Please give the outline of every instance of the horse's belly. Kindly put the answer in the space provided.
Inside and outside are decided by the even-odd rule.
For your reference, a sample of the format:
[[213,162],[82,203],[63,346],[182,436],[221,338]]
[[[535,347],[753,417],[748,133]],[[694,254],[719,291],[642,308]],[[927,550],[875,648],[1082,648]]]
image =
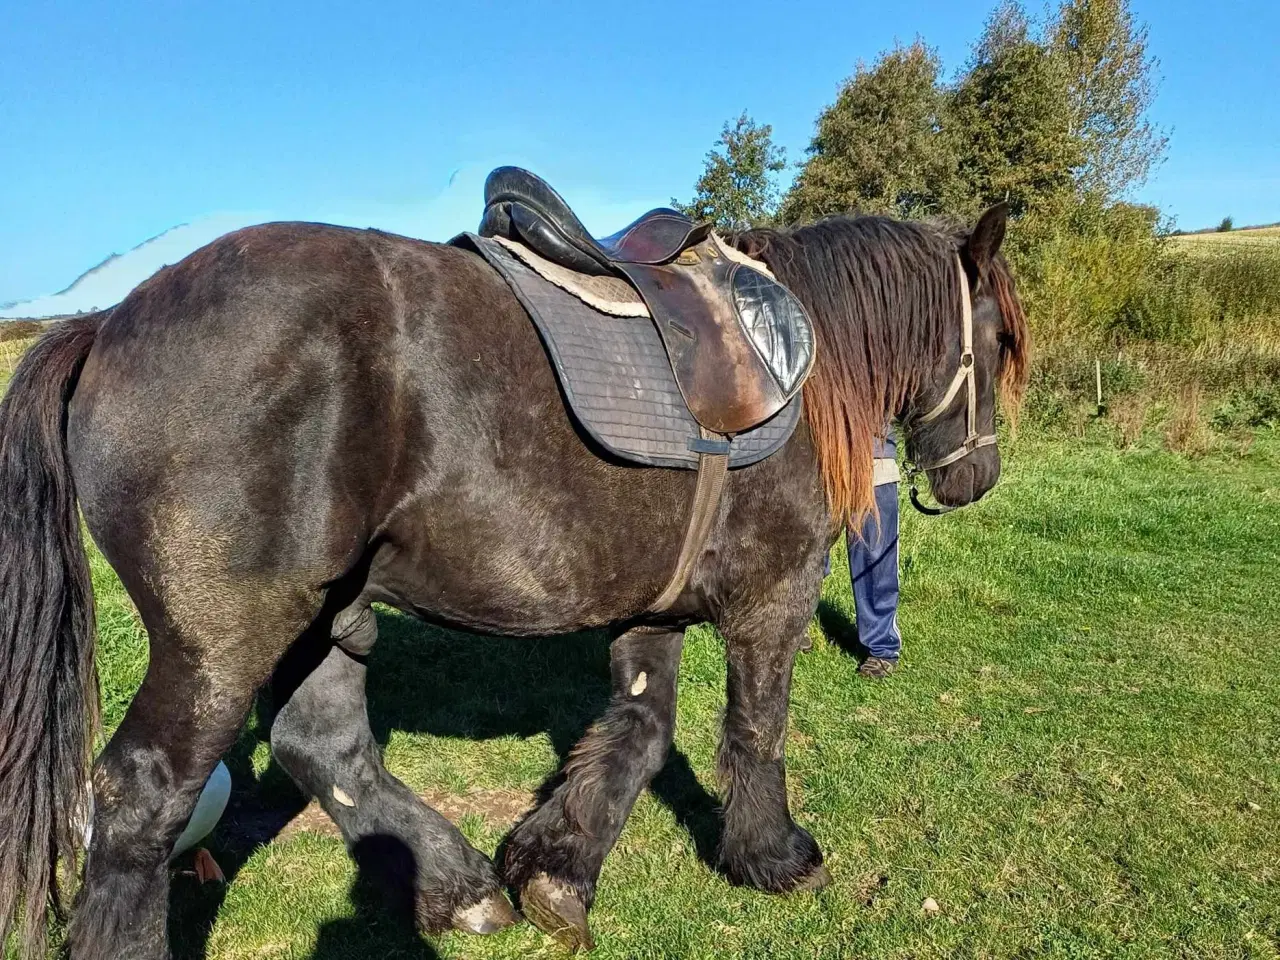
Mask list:
[[370,592],[395,605],[425,617],[484,631],[525,635],[541,635],[599,626],[642,613],[667,583],[679,549],[683,510],[656,509],[655,500],[670,500],[671,471],[622,470],[632,491],[621,499],[611,477],[569,470],[558,483],[521,474],[473,476],[424,498],[393,523],[387,545],[377,552],[370,574]]

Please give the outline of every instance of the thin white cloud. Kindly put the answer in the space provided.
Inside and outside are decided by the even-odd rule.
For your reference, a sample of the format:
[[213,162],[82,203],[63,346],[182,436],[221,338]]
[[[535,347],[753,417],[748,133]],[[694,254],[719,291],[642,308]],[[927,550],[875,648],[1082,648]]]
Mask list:
[[[167,264],[172,264],[226,232],[273,219],[312,219],[355,227],[370,227],[429,240],[445,241],[461,232],[475,229],[481,217],[484,179],[495,164],[472,163],[453,170],[439,195],[418,205],[364,205],[360,209],[302,213],[283,217],[276,210],[268,214],[219,214],[198,219],[172,229],[88,271],[62,292],[18,303],[0,311],[0,318],[45,317],[106,308],[122,300],[133,288]],[[598,235],[612,232],[651,207],[668,203],[665,197],[626,201],[607,198],[594,191],[551,179],[589,229]]]
[[44,317],[105,308],[119,302],[137,285],[167,264],[174,263],[219,236],[261,219],[250,215],[223,214],[208,217],[172,228],[122,254],[115,255],[84,273],[61,292],[14,304],[0,311],[0,318]]

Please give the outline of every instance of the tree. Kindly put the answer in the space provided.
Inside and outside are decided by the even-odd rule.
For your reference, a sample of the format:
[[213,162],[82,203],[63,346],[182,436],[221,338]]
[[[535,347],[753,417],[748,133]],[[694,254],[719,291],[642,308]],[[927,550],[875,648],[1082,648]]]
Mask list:
[[1234,228],[1233,218],[1230,216],[1225,216],[1217,228],[1217,232],[1231,232]]
[[717,147],[708,152],[703,173],[697,182],[693,199],[685,205],[673,199],[672,205],[697,221],[712,221],[721,229],[732,230],[765,225],[773,221],[776,214],[779,196],[775,176],[786,168],[785,150],[771,142],[772,126],[756,124],[744,111],[733,124],[725,122]]
[[[1146,119],[1155,89],[1155,60],[1147,54],[1147,28],[1134,20],[1127,0],[1058,0],[1046,19],[1033,22],[1016,0],[1003,0],[990,16],[966,64],[951,84],[942,83],[939,56],[921,40],[885,53],[870,67],[860,64],[818,118],[816,131],[796,180],[782,202],[779,218],[786,223],[855,210],[909,217],[943,214],[973,216],[981,207],[1004,200],[1023,221],[1018,235],[1028,250],[1058,229],[1109,229],[1102,221],[1144,181],[1164,153],[1166,138]],[[713,166],[699,183],[700,194],[711,194]]]
[[789,222],[857,209],[915,217],[947,209],[955,183],[954,152],[943,125],[944,94],[939,85],[940,60],[936,52],[919,40],[883,54],[870,69],[860,63],[840,90],[834,103],[822,111],[804,164],[782,207],[781,218]]
[[1067,0],[1059,8],[1056,21],[1050,24],[1048,46],[1064,64],[1073,113],[1072,134],[1081,141],[1083,159],[1074,172],[1081,190],[1099,194],[1107,203],[1122,199],[1144,183],[1165,152],[1168,138],[1145,117],[1155,95],[1157,61],[1147,53],[1148,31],[1145,25],[1135,24],[1128,0]]
[[1015,216],[1035,210],[1055,215],[1068,205],[1075,186],[1074,171],[1084,163],[1084,147],[1073,131],[1074,115],[1064,63],[1032,36],[1030,21],[1017,3],[1005,2],[991,15],[965,72],[952,91],[948,114],[958,155],[958,172],[966,192],[978,206],[1006,200]]

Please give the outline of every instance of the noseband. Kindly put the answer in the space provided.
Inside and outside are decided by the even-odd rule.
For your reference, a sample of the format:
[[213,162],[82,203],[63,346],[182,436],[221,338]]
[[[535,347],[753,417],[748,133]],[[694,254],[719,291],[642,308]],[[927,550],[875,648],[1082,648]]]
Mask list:
[[967,390],[966,417],[967,435],[962,445],[943,457],[929,464],[908,463],[908,477],[911,482],[910,497],[914,506],[923,513],[934,515],[948,512],[955,508],[925,506],[919,500],[915,479],[919,474],[956,463],[977,449],[997,442],[996,434],[979,435],[977,423],[977,393],[975,360],[973,350],[973,326],[972,305],[966,275],[961,261],[957,258],[960,279],[962,315],[961,319],[962,351],[958,370],[944,396],[933,408],[915,420],[915,424],[926,424],[937,419],[949,409],[962,389]]

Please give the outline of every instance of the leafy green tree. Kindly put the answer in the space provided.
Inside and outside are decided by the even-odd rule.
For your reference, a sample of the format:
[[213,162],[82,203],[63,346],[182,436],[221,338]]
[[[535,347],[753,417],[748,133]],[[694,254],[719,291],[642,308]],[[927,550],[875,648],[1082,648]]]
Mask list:
[[869,68],[861,63],[840,90],[834,103],[824,109],[817,121],[817,129],[795,183],[782,204],[783,221],[809,220],[854,209],[916,217],[945,210],[955,185],[955,156],[943,122],[945,95],[939,84],[941,62],[936,52],[919,40],[885,53]]
[[1065,0],[1048,29],[1048,46],[1063,63],[1073,112],[1072,135],[1080,140],[1084,157],[1074,173],[1082,191],[1099,194],[1107,203],[1122,199],[1147,180],[1152,169],[1163,159],[1168,138],[1146,118],[1155,94],[1158,63],[1148,52],[1148,27],[1135,22],[1127,0]]
[[[870,67],[861,64],[818,118],[816,132],[793,185],[783,199],[779,218],[786,223],[854,210],[912,217],[939,214],[971,216],[984,206],[1004,200],[1021,220],[1017,236],[1026,256],[1057,231],[1109,234],[1106,219],[1148,176],[1165,151],[1166,137],[1146,119],[1155,88],[1155,61],[1148,53],[1146,28],[1134,19],[1127,0],[1058,0],[1044,20],[1034,22],[1016,0],[1003,0],[990,17],[967,62],[951,84],[942,82],[939,56],[921,40],[886,52]],[[714,193],[717,165],[711,164],[699,185],[701,195]]]
[[772,142],[772,126],[758,124],[744,112],[731,124],[726,121],[717,145],[707,155],[704,170],[696,184],[694,198],[686,204],[673,200],[672,205],[697,221],[713,221],[721,229],[730,230],[767,225],[776,215],[779,198],[776,176],[786,168],[785,150]]
[[957,152],[959,176],[968,195],[979,206],[1002,200],[1009,202],[1012,214],[1023,215],[1033,210],[1054,215],[1067,207],[1075,188],[1074,171],[1084,163],[1084,146],[1073,130],[1074,114],[1064,62],[1033,36],[1028,18],[1017,3],[1005,2],[992,15],[974,49],[968,68],[951,93],[948,117]]
[[1217,232],[1231,232],[1234,228],[1233,218],[1230,216],[1225,216],[1217,228]]

